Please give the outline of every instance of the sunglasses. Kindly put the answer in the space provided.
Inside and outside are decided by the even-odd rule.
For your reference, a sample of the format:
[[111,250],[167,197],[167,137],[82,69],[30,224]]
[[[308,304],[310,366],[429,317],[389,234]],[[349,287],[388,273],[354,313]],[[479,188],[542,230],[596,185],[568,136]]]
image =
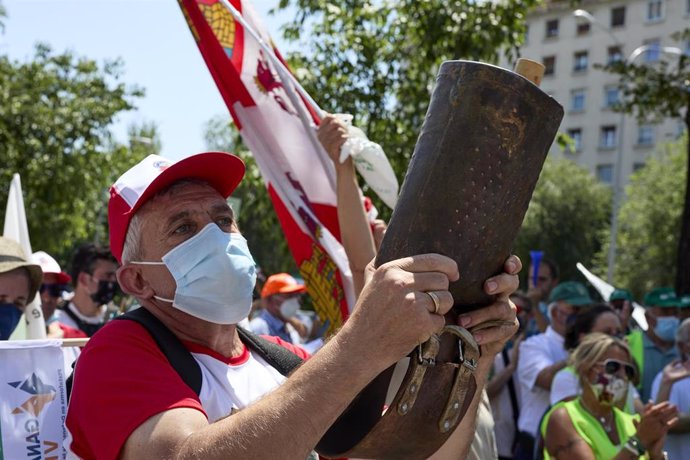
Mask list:
[[636,372],[634,367],[631,364],[620,361],[613,359],[606,359],[603,363],[605,373],[613,375],[618,373],[622,367],[623,368],[628,379],[631,380],[635,377]]
[[67,290],[67,286],[63,284],[49,284],[43,283],[38,291],[42,294],[47,292],[49,296],[54,297],[61,297],[63,292]]

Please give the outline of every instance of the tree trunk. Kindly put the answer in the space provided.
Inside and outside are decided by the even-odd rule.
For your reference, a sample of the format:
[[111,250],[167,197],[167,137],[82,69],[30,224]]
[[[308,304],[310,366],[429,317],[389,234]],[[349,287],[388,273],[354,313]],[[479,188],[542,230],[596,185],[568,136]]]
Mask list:
[[690,294],[690,94],[689,94],[686,108],[685,121],[688,140],[686,143],[688,161],[686,173],[686,186],[681,225],[681,232],[679,242],[677,258],[676,291],[678,295],[686,295]]

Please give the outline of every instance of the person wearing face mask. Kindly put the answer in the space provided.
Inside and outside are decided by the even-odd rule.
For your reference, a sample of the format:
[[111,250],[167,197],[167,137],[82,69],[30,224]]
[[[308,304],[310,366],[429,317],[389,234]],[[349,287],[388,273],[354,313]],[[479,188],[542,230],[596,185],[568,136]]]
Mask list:
[[[606,304],[595,304],[578,312],[574,320],[567,328],[564,345],[567,350],[571,353],[576,349],[582,339],[590,333],[601,333],[618,338],[622,338],[622,325],[619,317],[613,309]],[[550,404],[554,407],[559,401],[571,400],[581,394],[580,380],[573,366],[569,365],[557,373],[553,381],[550,397]],[[642,402],[633,382],[629,382],[626,398],[620,400],[617,407],[629,413],[633,414],[642,409]]]
[[57,321],[67,326],[82,331],[89,338],[105,324],[108,314],[108,305],[113,299],[118,290],[116,271],[118,267],[116,260],[108,250],[93,244],[86,244],[79,247],[74,254],[71,263],[71,275],[74,288],[73,296],[68,304],[62,310],[58,310],[56,315]]
[[567,326],[573,319],[578,309],[593,303],[585,286],[578,282],[569,281],[558,284],[550,293],[549,315],[552,321],[544,333],[535,335],[523,341],[520,346],[520,358],[517,369],[518,381],[522,398],[521,412],[518,421],[518,444],[515,459],[531,459],[541,418],[549,406],[549,396],[555,374],[567,365],[568,353],[563,344]]
[[647,401],[651,398],[652,383],[657,374],[668,364],[679,357],[674,346],[675,336],[679,325],[678,312],[678,299],[673,288],[662,287],[653,289],[644,296],[645,315],[648,325],[647,331],[635,330],[626,336],[634,360],[640,370],[641,375],[639,388],[642,401]]
[[50,255],[43,251],[38,251],[32,254],[32,261],[40,266],[43,272],[43,281],[39,290],[41,302],[41,306],[45,320],[47,336],[49,338],[83,338],[87,337],[83,331],[66,325],[57,319],[57,308],[62,306],[64,301],[63,297],[68,290],[71,277],[63,271],[57,261]]
[[28,261],[20,245],[12,239],[0,237],[0,340],[8,340],[18,323],[26,305],[32,301],[38,290],[43,276],[40,266]]
[[665,447],[670,459],[677,459],[686,458],[690,449],[690,319],[684,319],[676,334],[676,344],[680,358],[665,366],[663,370],[655,378],[652,389],[652,396],[657,403],[668,401],[675,405],[679,411],[678,422],[672,426],[666,439]]
[[[135,311],[158,323],[189,356],[199,372],[199,386],[187,384],[142,324],[126,318],[111,321],[89,340],[76,365],[66,424],[71,436],[70,451],[79,458],[129,459],[152,458],[271,458],[306,459],[329,428],[368,383],[446,325],[444,316],[454,305],[447,285],[461,276],[455,261],[439,254],[415,255],[367,269],[367,281],[348,320],[319,351],[286,375],[259,354],[248,332],[236,327],[250,312],[256,277],[256,265],[227,200],[244,175],[244,164],[238,157],[222,152],[205,152],[174,162],[152,154],[123,174],[111,188],[108,209],[111,251],[121,264],[116,276],[123,291],[135,297],[142,307]],[[457,325],[492,325],[473,334],[482,348],[474,373],[477,389],[464,416],[443,447],[462,454],[469,448],[481,392],[495,355],[518,328],[514,307],[508,295],[518,287],[519,258],[512,256],[506,260],[504,272],[486,281],[484,291],[497,297],[493,305],[461,315]],[[307,359],[303,350],[276,337],[263,339],[273,348]]]
[[628,347],[623,340],[602,333],[592,333],[585,337],[574,351],[571,362],[581,380],[582,394],[572,401],[561,402],[548,412],[540,428],[545,442],[544,459],[567,459],[622,460],[644,458],[655,460],[664,460],[663,445],[667,431],[677,420],[677,408],[668,402],[657,404],[647,403],[639,416],[625,413],[615,406],[625,397],[627,387],[635,372]]
[[284,341],[291,343],[299,343],[299,336],[293,327],[288,325],[288,321],[295,319],[300,306],[300,298],[306,291],[306,287],[287,273],[279,273],[268,277],[261,291],[263,310],[249,322],[249,329],[258,334],[280,337]]

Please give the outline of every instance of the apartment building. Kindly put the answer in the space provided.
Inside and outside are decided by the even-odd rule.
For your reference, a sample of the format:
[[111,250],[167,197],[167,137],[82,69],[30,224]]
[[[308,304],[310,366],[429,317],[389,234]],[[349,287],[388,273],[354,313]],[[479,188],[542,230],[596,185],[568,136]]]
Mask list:
[[572,136],[576,147],[571,151],[563,152],[557,147],[552,148],[551,154],[556,157],[566,157],[586,167],[603,182],[613,184],[616,164],[620,157],[620,186],[626,184],[631,173],[642,166],[655,149],[656,144],[673,140],[682,134],[685,125],[676,120],[666,120],[661,123],[638,123],[634,116],[614,112],[611,107],[618,99],[617,77],[595,68],[594,64],[605,64],[613,60],[634,58],[635,62],[653,65],[662,58],[672,63],[679,56],[664,47],[675,47],[686,53],[690,53],[690,43],[675,42],[670,35],[675,32],[690,27],[690,0],[652,0],[582,1],[578,7],[588,13],[576,16],[570,1],[551,1],[528,17],[528,31],[525,44],[522,49],[522,56],[540,61],[547,67],[541,88],[560,102],[566,111],[560,130]]

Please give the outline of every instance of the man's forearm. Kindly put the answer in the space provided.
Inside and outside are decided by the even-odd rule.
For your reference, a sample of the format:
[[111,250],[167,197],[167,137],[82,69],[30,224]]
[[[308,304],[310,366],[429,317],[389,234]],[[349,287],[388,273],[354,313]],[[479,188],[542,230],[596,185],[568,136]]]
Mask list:
[[515,368],[511,365],[509,365],[493,376],[488,382],[486,386],[487,393],[489,398],[492,399],[498,395],[513,375],[515,370]]
[[337,210],[342,241],[353,276],[353,282],[356,294],[358,296],[364,285],[364,272],[368,264],[376,254],[373,237],[362,202],[352,159],[348,158],[345,163],[336,165],[337,179]]
[[[280,458],[305,459],[326,431],[354,398],[386,365],[373,363],[367,359],[344,360],[342,356],[364,356],[362,345],[349,340],[347,332],[343,330],[321,350],[292,374],[283,385],[256,403],[187,437],[178,450],[177,458],[184,459],[202,458],[207,459],[246,458],[251,453],[251,459],[275,459],[278,452]],[[348,367],[343,366],[344,361],[349,363]]]
[[546,390],[550,390],[555,374],[566,366],[567,362],[568,361],[564,360],[556,363],[547,367],[540,371],[536,379],[535,384],[540,387]]

